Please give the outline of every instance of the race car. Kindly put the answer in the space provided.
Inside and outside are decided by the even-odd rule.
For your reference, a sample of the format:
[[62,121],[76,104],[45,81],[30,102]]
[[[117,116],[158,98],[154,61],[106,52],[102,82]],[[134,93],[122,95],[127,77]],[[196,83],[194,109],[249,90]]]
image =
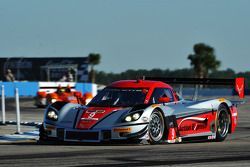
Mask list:
[[90,92],[86,92],[83,96],[81,92],[74,90],[76,89],[70,89],[72,88],[68,85],[67,87],[62,87],[60,84],[55,91],[50,93],[48,93],[44,91],[39,91],[38,90],[37,95],[35,98],[35,105],[38,107],[45,107],[50,104],[54,103],[58,101],[61,101],[69,103],[78,103],[86,105],[93,97],[91,93]]
[[[44,116],[44,121],[40,129],[40,141],[47,141],[52,140],[68,142],[110,142],[114,141],[125,142],[129,142],[133,141],[140,142],[148,142],[152,144],[165,143],[173,143],[186,141],[209,140],[222,141],[226,139],[228,133],[233,133],[237,125],[238,116],[237,115],[237,102],[233,102],[223,98],[219,98],[203,100],[185,100],[168,84],[161,81],[153,80],[123,80],[112,83],[97,94],[88,105],[84,105],[62,102],[56,102],[47,107]],[[244,96],[244,89],[237,89],[244,87],[244,81],[242,77],[235,80],[219,80],[219,85],[228,83],[232,84],[236,83],[236,90],[239,94]],[[209,84],[212,80],[196,79],[199,84]],[[186,84],[192,84],[190,81]]]

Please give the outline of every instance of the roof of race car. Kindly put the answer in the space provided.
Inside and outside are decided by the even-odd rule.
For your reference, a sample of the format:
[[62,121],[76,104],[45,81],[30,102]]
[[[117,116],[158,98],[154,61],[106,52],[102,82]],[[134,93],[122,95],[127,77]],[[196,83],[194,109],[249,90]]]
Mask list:
[[113,82],[113,83],[109,85],[109,87],[126,88],[153,88],[157,87],[166,88],[171,88],[171,89],[173,88],[169,85],[160,81],[143,80],[121,80],[119,81]]

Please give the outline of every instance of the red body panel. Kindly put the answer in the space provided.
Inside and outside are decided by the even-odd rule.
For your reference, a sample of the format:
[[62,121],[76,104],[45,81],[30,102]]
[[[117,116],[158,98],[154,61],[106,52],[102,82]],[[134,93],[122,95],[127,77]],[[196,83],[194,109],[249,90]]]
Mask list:
[[[144,101],[144,104],[147,104],[149,101],[153,92],[156,87],[159,88],[168,88],[173,91],[173,88],[169,85],[165,83],[158,81],[142,80],[123,80],[121,81],[117,81],[108,86],[110,87],[125,88],[144,88],[149,89],[148,93]],[[174,95],[174,99],[176,100],[176,98]]]
[[68,92],[70,93],[66,92],[64,92],[60,94],[57,94],[57,99],[56,97],[57,101],[62,101],[74,103],[78,103],[77,99],[74,95],[74,92]]
[[237,91],[240,98],[244,98],[244,89],[245,87],[244,82],[244,78],[236,78],[235,83],[235,90]]
[[[46,97],[49,103],[51,102],[50,99],[56,99],[56,101],[60,101],[72,103],[79,103],[84,104],[84,100],[82,96],[81,92],[73,91],[71,92],[63,92],[59,93],[55,92],[49,94],[48,93]],[[76,95],[78,92],[78,98]]]
[[232,134],[235,130],[238,122],[238,118],[237,109],[235,106],[233,106],[230,108],[231,122],[231,132]]
[[156,88],[154,87],[163,88],[168,88],[172,89],[173,88],[169,85],[165,83],[158,81],[141,80],[121,80],[123,81],[119,81],[115,82],[108,86],[110,86],[110,87],[127,88]]
[[122,108],[115,108],[99,107],[90,107],[85,111],[84,111],[79,122],[77,126],[77,129],[90,129],[94,124],[107,115],[116,110],[121,109]]
[[208,113],[202,114],[188,117],[182,118],[177,119],[178,130],[181,137],[194,134],[200,133],[211,132],[215,132],[215,124],[216,112],[210,112]]

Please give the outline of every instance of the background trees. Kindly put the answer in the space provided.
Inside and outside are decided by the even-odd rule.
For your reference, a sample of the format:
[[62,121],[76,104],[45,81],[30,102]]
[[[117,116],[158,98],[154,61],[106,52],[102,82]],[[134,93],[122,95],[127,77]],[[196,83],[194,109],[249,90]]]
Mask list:
[[[98,84],[102,84],[107,85],[114,81],[128,79],[142,79],[143,76],[166,77],[180,77],[191,78],[196,77],[203,78],[207,77],[214,78],[225,78],[246,77],[246,86],[250,84],[250,71],[236,73],[234,70],[229,68],[225,70],[218,70],[221,63],[216,57],[214,48],[203,43],[198,43],[193,46],[193,54],[188,55],[188,60],[190,60],[190,64],[192,68],[186,68],[173,70],[167,69],[161,69],[157,68],[149,70],[142,69],[136,70],[130,69],[126,71],[119,73],[107,73],[103,71],[99,71],[95,72],[94,66],[99,64],[100,62],[101,55],[97,53],[89,53],[89,60],[91,69],[89,75],[90,77],[89,82],[95,82]],[[95,78],[96,75],[96,80]]]
[[188,57],[188,58],[190,61],[191,66],[194,70],[195,72],[195,76],[199,78],[204,78],[208,77],[209,73],[213,72],[211,71],[216,71],[219,67],[221,63],[220,61],[216,60],[216,56],[214,52],[214,48],[211,47],[203,43],[197,43],[199,44],[195,44],[193,48],[194,54],[190,54]]
[[91,53],[88,55],[90,68],[89,78],[89,82],[95,83],[95,73],[94,66],[99,64],[100,63],[101,55],[98,53]]

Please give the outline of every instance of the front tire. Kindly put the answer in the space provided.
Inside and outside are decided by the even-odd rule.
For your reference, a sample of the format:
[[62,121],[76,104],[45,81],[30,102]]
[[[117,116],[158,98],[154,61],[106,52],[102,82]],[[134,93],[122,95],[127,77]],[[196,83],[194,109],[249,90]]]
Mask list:
[[230,115],[226,106],[225,105],[221,105],[218,110],[216,123],[217,123],[216,140],[217,141],[219,142],[225,140],[229,131],[230,121],[231,121],[230,119]]
[[162,113],[160,111],[156,110],[154,110],[151,115],[149,121],[148,134],[149,132],[149,140],[150,144],[156,144],[160,143],[163,137],[165,127],[164,123],[164,119]]

